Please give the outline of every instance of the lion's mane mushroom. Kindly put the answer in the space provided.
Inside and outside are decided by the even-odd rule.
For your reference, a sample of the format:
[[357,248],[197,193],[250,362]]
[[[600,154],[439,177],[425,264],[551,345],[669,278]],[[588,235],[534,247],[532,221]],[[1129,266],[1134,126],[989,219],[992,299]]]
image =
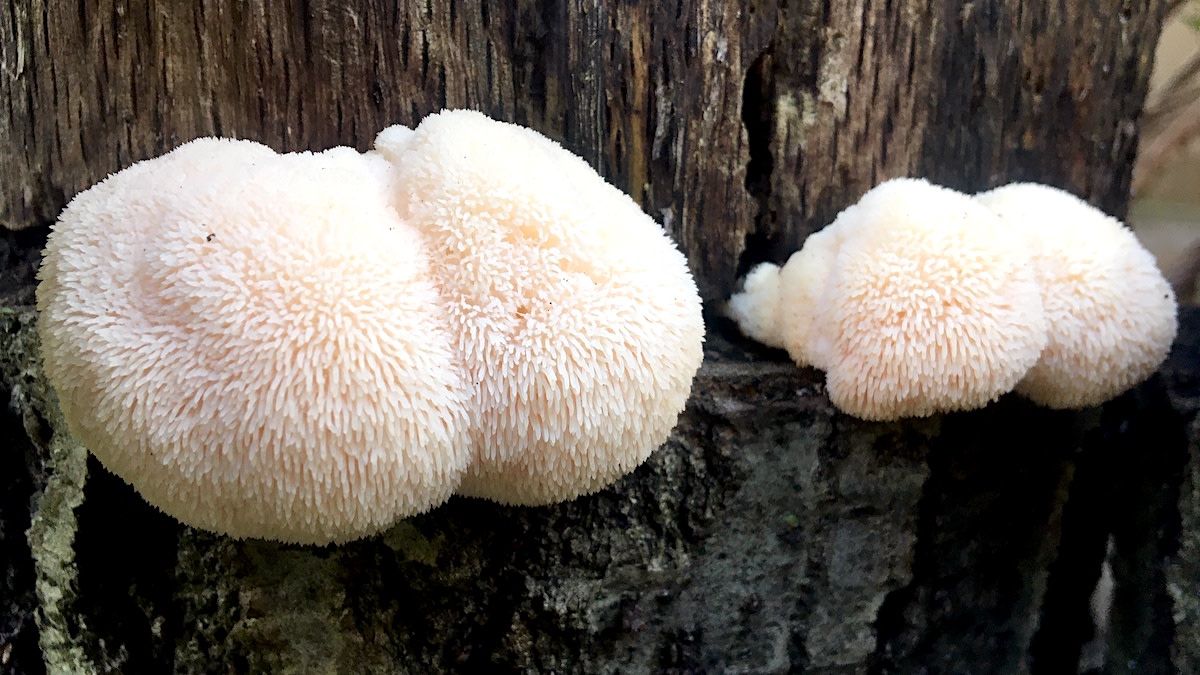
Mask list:
[[[826,369],[829,397],[836,407],[862,419],[885,420],[981,407],[1011,389],[1037,360],[1046,342],[1046,325],[1032,264],[1020,245],[1006,234],[999,218],[969,196],[916,179],[897,179],[881,183],[840,214],[830,226],[810,237],[771,280],[772,269],[751,272],[763,276],[730,302],[730,313],[740,323],[781,343],[798,363]],[[759,302],[776,303],[774,328],[755,308]]]
[[1150,376],[1165,359],[1176,332],[1176,306],[1174,294],[1152,257],[1122,223],[1067,192],[1041,184],[1019,183],[1005,186],[977,195],[977,200],[1003,217],[1009,230],[1026,234],[1041,286],[1043,305],[1048,319],[1049,341],[1037,362],[1017,385],[1016,390],[1039,404],[1054,408],[1078,408],[1105,402]]
[[470,383],[475,386],[472,420],[473,461],[459,492],[515,504],[547,504],[595,491],[637,466],[666,439],[684,405],[702,358],[703,325],[699,297],[685,260],[666,234],[627,196],[604,181],[586,162],[536,132],[468,111],[451,111],[426,117],[414,131],[398,127],[383,131],[376,140],[376,149],[393,162],[398,172],[396,210],[422,231]]
[[814,319],[823,306],[829,280],[835,276],[834,267],[845,235],[852,227],[835,227],[831,225],[809,236],[800,251],[792,255],[783,267],[769,263],[758,264],[742,281],[742,291],[730,298],[726,309],[744,334],[768,346],[786,349],[797,365],[816,366],[818,357],[812,353],[814,335],[820,328]]
[[470,457],[466,437],[468,392],[419,237],[387,203],[391,167],[383,158],[342,148],[316,154],[278,155],[263,146],[243,141],[202,139],[118,173],[76,197],[61,216],[48,241],[37,294],[47,376],[57,392],[71,429],[108,468],[132,484],[149,502],[186,523],[235,536],[313,543],[347,540],[379,530],[395,520],[438,504],[454,491]]

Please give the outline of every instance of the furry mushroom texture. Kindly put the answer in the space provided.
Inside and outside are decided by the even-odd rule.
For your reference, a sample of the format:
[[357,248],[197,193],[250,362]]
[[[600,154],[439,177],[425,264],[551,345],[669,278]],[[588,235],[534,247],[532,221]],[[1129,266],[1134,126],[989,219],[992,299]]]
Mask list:
[[838,409],[867,420],[885,420],[981,407],[1012,389],[1039,357],[1047,341],[1047,329],[1034,269],[1022,247],[1005,233],[1001,219],[969,196],[916,179],[897,179],[881,183],[840,214],[831,225],[810,237],[782,268],[766,264],[750,272],[742,292],[730,299],[729,312],[749,336],[786,348],[797,363],[826,369],[829,398]]
[[1054,408],[1077,408],[1103,403],[1149,377],[1166,357],[1176,333],[1176,303],[1172,289],[1159,270],[1153,258],[1122,223],[1067,192],[1040,184],[1016,183],[977,195],[977,200],[1003,217],[1009,227],[1026,235],[1036,268],[1049,325],[1049,341],[1039,360],[1016,386],[1016,390],[1039,404]]
[[357,538],[441,502],[453,492],[469,460],[467,402],[469,393],[418,233],[401,221],[387,200],[392,178],[387,160],[341,147],[327,152],[280,155],[247,141],[200,139],[156,159],[138,163],[76,196],[58,219],[47,244],[37,295],[46,374],[57,392],[71,431],[111,470],[135,486],[146,500],[188,524],[237,536],[321,544]]
[[702,358],[703,323],[699,296],[684,258],[666,234],[629,197],[607,183],[581,159],[538,133],[469,111],[449,111],[425,118],[414,131],[395,126],[378,135],[376,149],[394,163],[398,175],[395,205],[401,216],[420,230],[429,249],[433,273],[447,301],[447,317],[475,391],[471,410],[473,459],[459,492],[515,504],[539,504],[567,499],[599,489],[638,465],[666,439],[685,403]]
[[49,237],[38,288],[39,324],[48,379],[57,391],[72,433],[151,503],[188,524],[237,536],[320,544],[357,538],[439,503],[455,492],[535,505],[595,491],[636,466],[664,441],[682,409],[702,357],[703,325],[698,294],[682,255],[655,222],[578,158],[538,134],[467,111],[434,115],[414,130],[394,126],[378,135],[378,151],[362,155],[348,148],[283,155],[251,142],[204,138],[120,172],[74,198]]

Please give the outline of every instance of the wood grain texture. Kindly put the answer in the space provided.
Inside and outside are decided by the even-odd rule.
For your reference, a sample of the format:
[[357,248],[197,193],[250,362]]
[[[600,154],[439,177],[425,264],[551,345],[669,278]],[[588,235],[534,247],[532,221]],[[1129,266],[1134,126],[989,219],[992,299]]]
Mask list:
[[323,149],[340,143],[366,149],[379,129],[396,122],[411,125],[442,107],[469,107],[540,130],[580,154],[666,224],[702,268],[719,269],[730,278],[740,238],[752,223],[753,204],[743,187],[747,155],[741,117],[741,84],[749,56],[762,49],[771,26],[734,2],[612,3],[318,1],[281,4],[220,1],[158,3],[149,11],[140,3],[84,0],[78,4],[33,2],[8,8],[0,38],[14,49],[5,52],[0,97],[8,102],[0,144],[0,178],[17,189],[5,190],[0,220],[13,229],[50,221],[72,195],[128,163],[161,153],[193,137],[212,134],[256,139],[280,150]]
[[[1125,209],[1137,120],[1159,24],[1171,0],[785,0],[342,1],[24,0],[0,8],[0,223],[15,230],[1,237],[0,390],[10,395],[0,428],[0,573],[0,652],[0,672],[872,672],[1076,672],[1095,628],[1089,608],[1109,543],[1118,587],[1098,670],[1192,673],[1200,663],[1197,577],[1200,464],[1200,362],[1193,358],[1200,313],[1185,313],[1180,347],[1159,377],[1099,411],[1042,411],[1014,396],[978,412],[871,425],[835,413],[813,370],[801,370],[733,337],[734,327],[710,320],[705,364],[674,436],[642,468],[601,493],[553,507],[520,510],[461,498],[376,537],[332,550],[231,540],[190,530],[154,510],[93,460],[83,483],[46,458],[67,435],[39,366],[31,274],[46,227],[70,197],[111,172],[206,133],[251,138],[288,152],[347,144],[364,150],[384,125],[411,123],[443,107],[471,107],[539,130],[577,152],[666,226],[688,255],[710,309],[733,289],[739,271],[760,260],[781,260],[878,180],[915,173],[970,191],[1017,179],[1041,180],[1072,189],[1119,216]],[[39,505],[53,480],[67,497]]]
[[957,3],[931,1],[849,0],[787,13],[770,48],[755,72],[764,96],[750,144],[766,174],[756,190],[763,207],[755,238],[764,248],[751,254],[780,261],[869,187],[888,178],[917,175],[963,190],[978,191],[1016,180],[1048,182],[1079,194],[1120,217],[1126,208],[1137,121],[1148,83],[1152,50],[1166,7],[1166,2],[1009,2],[993,0]]
[[371,0],[292,2],[82,0],[70,3],[35,1],[8,4],[0,21],[0,171],[0,222],[14,229],[50,222],[73,194],[134,161],[160,154],[193,137],[214,134],[255,139],[285,152],[347,144],[366,150],[377,131],[392,123],[411,124],[442,107],[469,107],[537,129],[577,152],[666,226],[689,256],[706,300],[731,292],[739,265],[784,257],[876,181],[916,173],[965,189],[981,189],[1016,178],[1045,180],[1086,195],[1110,211],[1123,213],[1136,125],[1155,37],[1166,1],[859,0],[789,3],[766,0],[645,3],[604,0],[476,2]]

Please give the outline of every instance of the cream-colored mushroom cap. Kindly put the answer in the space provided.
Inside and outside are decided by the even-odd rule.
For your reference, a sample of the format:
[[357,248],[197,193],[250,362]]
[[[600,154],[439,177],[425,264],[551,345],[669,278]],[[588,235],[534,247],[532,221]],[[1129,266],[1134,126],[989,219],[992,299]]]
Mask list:
[[604,181],[587,163],[538,133],[466,110],[427,116],[412,133],[384,134],[377,139],[376,149],[394,161],[399,176],[396,204],[400,214],[422,230],[474,393],[472,438],[475,456],[459,492],[507,503],[536,504],[564,500],[600,489],[642,462],[666,439],[686,401],[702,356],[703,325],[699,297],[685,260],[666,234],[628,197]]
[[134,165],[77,196],[63,212],[48,241],[38,287],[39,324],[47,375],[57,392],[71,430],[111,470],[132,484],[149,502],[188,524],[237,536],[309,543],[343,541],[378,531],[397,519],[440,503],[455,490],[468,461],[466,387],[418,233],[402,221],[386,200],[390,165],[380,157],[343,148],[317,154],[277,155],[262,145],[202,138],[162,157]]
[[1041,184],[1021,183],[1008,185],[977,195],[977,199],[1004,219],[1009,230],[1026,236],[1042,289],[1043,304],[1049,323],[1049,342],[1036,363],[1015,389],[1039,404],[1054,408],[1078,408],[1105,402],[1150,376],[1166,357],[1176,333],[1176,304],[1173,292],[1152,257],[1122,223],[1067,192]]
[[841,410],[867,420],[885,420],[981,407],[1010,390],[1036,360],[1046,342],[1046,326],[1032,264],[1017,240],[1007,235],[998,218],[967,195],[912,178],[882,182],[845,211],[827,228],[840,244],[830,259],[806,348],[813,364],[826,370],[829,398]]

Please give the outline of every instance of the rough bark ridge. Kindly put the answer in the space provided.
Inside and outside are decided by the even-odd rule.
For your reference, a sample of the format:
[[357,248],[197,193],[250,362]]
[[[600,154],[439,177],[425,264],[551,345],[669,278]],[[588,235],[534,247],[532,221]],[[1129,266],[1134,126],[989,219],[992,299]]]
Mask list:
[[281,13],[259,4],[217,0],[147,4],[85,0],[79,3],[10,3],[0,27],[6,77],[0,81],[0,167],[0,182],[11,186],[0,202],[0,221],[13,229],[51,220],[72,195],[131,162],[153,156],[197,136],[213,134],[257,139],[279,150],[321,149],[340,144],[366,149],[379,129],[394,123],[412,124],[442,107],[470,107],[538,129],[584,156],[667,225],[700,269],[717,269],[728,285],[742,235],[753,219],[751,203],[744,191],[745,135],[738,112],[748,55],[763,49],[773,27],[770,17],[730,2],[627,3],[619,2],[385,2],[378,0],[303,3]]
[[[703,2],[311,2],[279,10],[232,0],[52,3],[38,0],[7,5],[0,20],[0,221],[10,228],[0,246],[0,376],[11,401],[0,452],[0,673],[81,672],[708,672],[1061,672],[1093,667],[1115,672],[1186,672],[1198,669],[1198,452],[1195,340],[1200,320],[1189,314],[1167,374],[1100,410],[1051,414],[1011,397],[981,412],[887,425],[862,423],[831,411],[816,375],[740,341],[713,312],[706,363],[675,435],[643,468],[600,494],[548,509],[510,509],[461,498],[366,541],[327,550],[235,541],[192,531],[155,512],[68,437],[40,370],[31,309],[32,272],[45,227],[69,197],[110,172],[205,133],[255,138],[283,151],[368,144],[380,128],[446,107],[468,106],[536,128],[578,152],[663,222],[687,254],[710,309],[732,289],[739,267],[785,256],[873,182],[914,173],[972,191],[1015,179],[1041,180],[1073,189],[1119,216],[1124,211],[1136,122],[1166,1],[875,0]],[[1105,569],[1116,579],[1108,621],[1095,626],[1089,606]]]
[[0,199],[0,222],[15,229],[51,221],[69,197],[117,169],[206,133],[251,138],[281,150],[323,149],[341,143],[365,149],[379,130],[392,123],[412,124],[441,107],[470,107],[538,129],[578,152],[664,222],[690,258],[707,300],[728,295],[746,236],[770,246],[748,252],[747,261],[784,257],[867,188],[885,178],[914,173],[972,191],[1015,179],[1043,179],[1084,194],[1118,216],[1124,212],[1136,116],[1144,96],[1153,44],[1167,3],[1134,0],[958,3],[929,0],[843,0],[823,3],[727,2],[628,3],[602,2],[312,2],[285,12],[228,0],[147,4],[97,0],[67,3],[10,3],[0,24],[0,101],[0,181],[9,187]]

